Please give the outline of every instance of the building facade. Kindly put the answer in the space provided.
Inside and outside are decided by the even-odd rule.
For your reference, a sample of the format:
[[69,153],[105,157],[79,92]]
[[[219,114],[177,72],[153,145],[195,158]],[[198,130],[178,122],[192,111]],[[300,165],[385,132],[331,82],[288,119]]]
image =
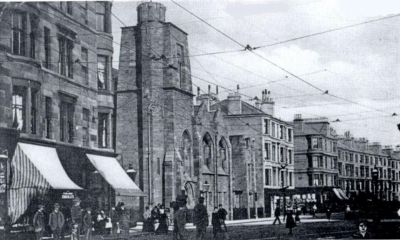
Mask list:
[[328,120],[324,118],[314,119],[303,119],[300,114],[295,116],[294,123],[294,135],[295,157],[294,165],[295,171],[295,184],[297,192],[302,195],[302,199],[305,199],[309,202],[314,202],[318,204],[324,204],[332,195],[332,190],[338,185],[338,164],[337,135],[333,128],[331,128]]
[[[345,132],[344,136],[341,136],[338,141],[338,155],[339,185],[346,193],[349,197],[353,196],[355,197],[361,194],[366,194],[371,197],[373,193],[380,199],[388,201],[397,200],[399,191],[398,186],[398,172],[399,174],[398,152],[389,147],[383,147],[378,143],[370,143],[364,138],[356,139],[349,132]],[[377,171],[377,180],[373,180],[373,171]]]
[[294,187],[294,170],[293,129],[292,125],[279,119],[274,116],[274,103],[268,91],[264,89],[261,100],[256,99],[255,106],[241,100],[241,96],[238,92],[230,94],[226,99],[219,102],[213,105],[221,108],[225,124],[228,128],[230,139],[232,146],[233,183],[234,201],[234,213],[236,218],[251,217],[271,217],[277,204],[283,203],[283,196],[286,192],[289,197]]
[[197,106],[193,102],[192,84],[190,68],[187,34],[173,24],[165,21],[166,8],[161,3],[147,2],[137,6],[138,24],[134,26],[122,28],[120,59],[118,82],[116,97],[117,101],[117,112],[116,145],[117,151],[122,157],[120,161],[125,166],[132,165],[137,172],[135,180],[147,196],[133,205],[138,212],[143,211],[145,205],[164,204],[167,208],[178,196],[185,195],[187,200],[189,209],[193,208],[199,196],[203,195],[207,200],[207,205],[209,212],[221,202],[228,210],[231,205],[231,151],[228,134],[219,115],[219,110],[210,109],[210,95],[199,96]]
[[[39,189],[34,180],[29,178],[29,174],[36,171],[43,179],[43,183],[53,191],[49,198],[57,202],[78,195],[86,205],[107,210],[113,206],[116,200],[112,194],[111,183],[97,167],[98,156],[115,160],[113,137],[114,85],[111,68],[113,50],[111,28],[111,2],[40,2],[8,3],[0,3],[1,12],[0,30],[1,34],[0,45],[1,50],[0,57],[0,148],[8,150],[7,168],[9,172],[7,177],[11,196],[3,201],[12,211],[12,194],[17,193],[26,194],[16,197],[25,200],[24,210],[21,214],[12,212],[13,221],[17,221],[24,212],[35,210],[37,202],[49,200],[38,190],[29,190],[27,186],[18,186],[18,171],[20,166],[16,164],[23,155],[29,160],[26,165],[32,168],[22,176],[30,185],[30,189]],[[34,161],[38,150],[47,157],[47,153],[54,153],[52,161],[61,163],[56,167],[61,170],[59,176],[55,170],[53,176],[48,176],[42,171],[43,165]],[[61,177],[61,175],[75,183],[76,189],[70,189],[66,186],[51,184],[57,180],[49,178]],[[88,159],[88,154],[93,155],[97,159]]]

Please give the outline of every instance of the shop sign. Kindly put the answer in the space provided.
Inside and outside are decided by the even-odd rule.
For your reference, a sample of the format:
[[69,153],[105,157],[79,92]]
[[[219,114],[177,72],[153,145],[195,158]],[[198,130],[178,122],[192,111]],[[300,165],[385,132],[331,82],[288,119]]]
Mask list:
[[65,199],[74,199],[75,197],[73,193],[68,191],[67,192],[63,192],[62,195],[62,197],[60,198]]

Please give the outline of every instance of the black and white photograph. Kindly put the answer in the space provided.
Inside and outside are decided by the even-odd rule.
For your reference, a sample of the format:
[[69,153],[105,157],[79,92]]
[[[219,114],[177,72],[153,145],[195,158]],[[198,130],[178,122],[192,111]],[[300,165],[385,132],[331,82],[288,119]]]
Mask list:
[[0,0],[0,240],[208,240],[333,239],[400,239],[400,1],[392,0],[208,0],[8,1]]

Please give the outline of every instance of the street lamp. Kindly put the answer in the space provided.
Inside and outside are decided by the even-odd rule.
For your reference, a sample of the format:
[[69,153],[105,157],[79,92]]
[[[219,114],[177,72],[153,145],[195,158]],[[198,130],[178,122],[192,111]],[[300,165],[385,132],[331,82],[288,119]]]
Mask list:
[[288,165],[287,163],[282,161],[280,165],[281,177],[281,189],[283,196],[283,211],[285,216],[286,214],[286,190],[288,187],[289,186],[285,186],[284,179],[284,171]]
[[205,197],[206,207],[208,210],[208,201],[207,197],[208,195],[208,191],[210,187],[210,184],[206,181],[205,181],[202,186],[202,190],[200,192],[203,196],[204,197]]
[[378,172],[377,166],[375,165],[373,170],[372,171],[372,179],[374,186],[374,196],[377,200],[377,191],[378,177],[379,173]]

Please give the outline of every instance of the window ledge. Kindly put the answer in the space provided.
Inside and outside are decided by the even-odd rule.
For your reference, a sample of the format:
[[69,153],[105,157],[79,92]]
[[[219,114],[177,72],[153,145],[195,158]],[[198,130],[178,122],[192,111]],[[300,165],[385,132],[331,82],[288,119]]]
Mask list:
[[41,66],[41,62],[38,60],[30,57],[18,55],[11,53],[7,53],[7,56],[13,59],[13,60],[25,63],[34,64],[38,66],[39,67]]

